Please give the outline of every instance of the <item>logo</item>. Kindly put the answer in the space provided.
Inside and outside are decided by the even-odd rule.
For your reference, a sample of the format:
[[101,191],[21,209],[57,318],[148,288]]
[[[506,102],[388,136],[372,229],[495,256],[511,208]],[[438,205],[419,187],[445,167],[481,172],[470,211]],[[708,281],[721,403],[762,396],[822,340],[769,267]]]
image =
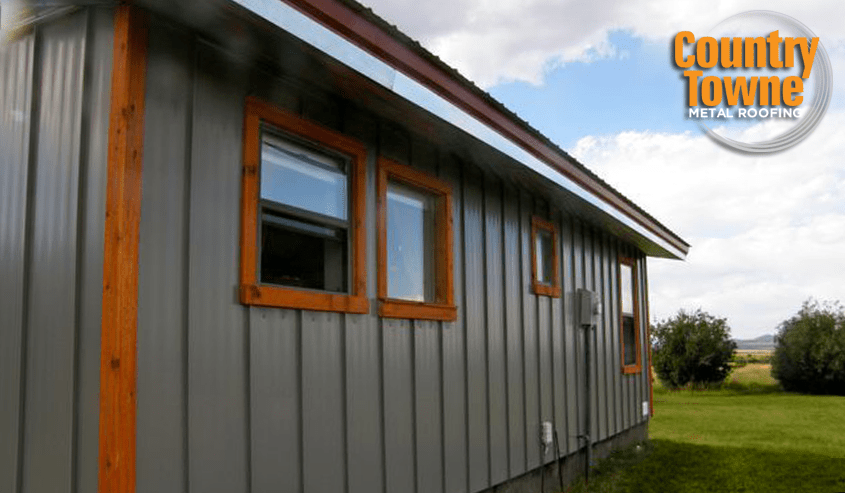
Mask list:
[[695,120],[709,137],[726,146],[746,152],[759,153],[777,152],[793,146],[805,138],[821,121],[830,103],[832,91],[832,70],[829,58],[819,38],[800,22],[786,15],[769,11],[751,11],[732,16],[716,26],[706,35],[698,38],[690,31],[679,32],[674,39],[673,60],[687,86],[684,109],[687,118]]

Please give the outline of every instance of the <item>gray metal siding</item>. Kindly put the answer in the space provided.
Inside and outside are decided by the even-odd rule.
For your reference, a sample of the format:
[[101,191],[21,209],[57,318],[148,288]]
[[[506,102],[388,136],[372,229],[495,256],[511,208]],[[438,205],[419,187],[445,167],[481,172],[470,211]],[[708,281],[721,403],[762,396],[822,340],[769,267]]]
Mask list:
[[[167,57],[151,57],[147,70],[145,138],[139,254],[139,305],[147,308],[139,311],[138,354],[155,354],[156,358],[138,358],[136,466],[138,479],[136,487],[139,493],[183,491],[187,483],[185,465],[186,413],[187,409],[185,368],[188,270],[188,194],[190,148],[188,144],[192,118],[193,83],[191,78],[194,56],[189,43],[161,25],[153,24],[149,35],[151,51],[168,53]],[[170,453],[148,453],[152,449],[166,450]]]
[[[139,345],[139,426],[138,457],[138,491],[430,492],[471,493],[513,478],[540,465],[539,422],[555,422],[564,455],[577,451],[585,413],[583,331],[575,326],[573,303],[577,287],[595,289],[606,308],[592,341],[600,354],[591,367],[593,440],[609,437],[639,422],[635,413],[646,386],[645,374],[622,376],[619,356],[617,253],[628,247],[494,172],[496,168],[405,128],[307,80],[308,74],[280,77],[231,62],[218,49],[177,28],[164,28],[154,19],[149,53],[146,163],[143,192]],[[248,93],[359,139],[368,149],[367,210],[367,274],[370,314],[355,315],[241,306],[237,301],[242,105]],[[375,170],[379,154],[441,177],[453,186],[456,322],[443,322],[382,319],[376,315]],[[562,298],[537,297],[531,290],[531,217],[536,214],[558,224]],[[550,452],[541,461],[555,460]]]
[[[458,310],[455,322],[445,322],[441,324],[442,364],[441,362],[443,398],[442,409],[443,421],[444,492],[449,493],[459,493],[468,491],[468,435],[467,412],[467,384],[465,314],[465,310]],[[464,299],[464,266],[465,261],[463,208],[464,198],[461,163],[453,158],[444,157],[441,161],[440,174],[452,187],[453,195],[454,253],[454,286],[456,303],[461,303]]]
[[232,493],[248,491],[248,414],[249,396],[247,382],[248,312],[236,303],[238,235],[240,220],[240,168],[236,165],[241,159],[243,107],[246,85],[235,77],[241,74],[224,69],[233,62],[207,45],[199,44],[197,54],[199,67],[194,76],[194,104],[191,128],[191,158],[189,191],[188,260],[187,378],[188,406],[188,473],[190,490],[197,492],[225,491]]
[[23,378],[24,304],[24,260],[26,256],[26,216],[27,200],[32,89],[34,36],[30,35],[12,44],[0,45],[0,150],[0,218],[0,397],[0,459],[0,491],[14,492],[17,488],[19,459],[19,428],[21,423]]
[[497,484],[507,479],[509,475],[508,452],[508,419],[506,348],[505,342],[504,309],[506,302],[504,294],[502,231],[502,198],[501,183],[488,178],[484,183],[484,241],[485,263],[484,275],[486,287],[486,313],[488,369],[488,395],[490,470],[490,480],[492,484]]
[[0,490],[12,492],[47,491],[88,491],[96,488],[98,438],[99,355],[102,281],[105,178],[112,48],[111,12],[107,9],[86,9],[34,26],[30,34],[0,48],[0,209],[0,376]]

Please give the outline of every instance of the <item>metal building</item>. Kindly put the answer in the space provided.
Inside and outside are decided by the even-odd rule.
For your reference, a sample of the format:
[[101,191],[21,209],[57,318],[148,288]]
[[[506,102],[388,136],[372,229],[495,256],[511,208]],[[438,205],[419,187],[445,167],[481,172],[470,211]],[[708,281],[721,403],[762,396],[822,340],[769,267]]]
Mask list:
[[646,256],[684,259],[689,245],[456,72],[352,0],[230,0],[171,2],[147,0],[124,4],[26,7],[0,51],[0,492],[469,492],[554,486],[558,466],[571,478],[581,469],[587,444],[601,454],[647,436],[650,401]]

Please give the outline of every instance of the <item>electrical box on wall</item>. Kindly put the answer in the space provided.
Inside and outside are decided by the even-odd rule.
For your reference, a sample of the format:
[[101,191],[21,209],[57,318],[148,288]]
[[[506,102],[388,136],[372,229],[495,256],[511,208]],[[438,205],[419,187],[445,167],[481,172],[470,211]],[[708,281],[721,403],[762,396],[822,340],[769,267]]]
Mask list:
[[576,310],[577,322],[579,326],[594,325],[598,322],[602,307],[595,292],[585,289],[579,289],[576,293]]
[[648,417],[649,415],[649,402],[647,401],[643,401],[642,404],[642,413],[643,417]]

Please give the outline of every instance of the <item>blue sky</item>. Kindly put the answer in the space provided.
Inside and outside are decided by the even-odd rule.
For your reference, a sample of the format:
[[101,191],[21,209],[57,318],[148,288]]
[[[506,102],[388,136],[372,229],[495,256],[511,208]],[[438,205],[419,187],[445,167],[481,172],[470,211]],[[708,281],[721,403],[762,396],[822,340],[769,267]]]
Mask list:
[[[675,0],[445,0],[367,0],[373,10],[468,77],[691,244],[692,248],[685,262],[649,259],[650,311],[653,320],[666,318],[681,309],[701,308],[717,316],[726,317],[735,337],[750,338],[775,331],[779,323],[794,314],[807,298],[845,301],[845,137],[845,4],[840,0],[817,0],[799,4],[791,0],[715,0],[711,2],[679,2]],[[806,25],[820,38],[829,55],[833,71],[833,101],[824,119],[806,139],[787,151],[765,155],[739,154],[716,144],[685,116],[686,83],[672,61],[672,41],[679,31],[691,31],[700,38],[732,16],[751,10],[768,10],[786,14]],[[752,142],[769,128],[762,124],[727,128]]]
[[682,132],[699,129],[695,123],[685,118],[682,102],[685,97],[685,84],[668,59],[669,48],[666,44],[637,37],[630,31],[619,30],[608,33],[608,39],[617,50],[612,55],[587,62],[578,61],[555,67],[548,71],[542,84],[519,81],[498,84],[488,89],[493,96],[565,149],[572,148],[579,139],[585,136],[611,134],[626,131]]

